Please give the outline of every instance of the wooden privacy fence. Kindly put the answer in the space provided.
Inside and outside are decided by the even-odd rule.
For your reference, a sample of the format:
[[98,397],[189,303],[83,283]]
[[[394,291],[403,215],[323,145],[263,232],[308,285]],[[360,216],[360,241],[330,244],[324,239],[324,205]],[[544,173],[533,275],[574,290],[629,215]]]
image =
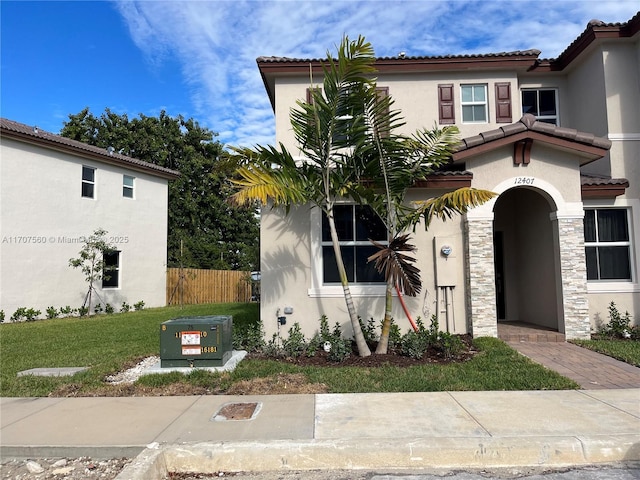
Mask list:
[[228,271],[182,268],[167,268],[167,305],[186,304],[220,303],[249,302],[251,298],[251,273],[243,271]]

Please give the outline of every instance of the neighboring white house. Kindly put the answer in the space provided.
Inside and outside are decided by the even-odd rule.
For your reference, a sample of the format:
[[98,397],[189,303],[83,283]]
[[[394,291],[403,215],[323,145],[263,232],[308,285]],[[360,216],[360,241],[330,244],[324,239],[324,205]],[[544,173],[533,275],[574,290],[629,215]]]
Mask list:
[[166,281],[168,182],[180,174],[174,171],[56,135],[8,119],[0,119],[0,306],[7,320],[20,307],[39,309],[44,317],[47,307],[81,307],[89,287],[82,272],[69,266],[69,258],[77,258],[84,238],[100,227],[108,232],[106,239],[118,249],[106,260],[116,268],[109,280],[95,286],[103,303],[109,303],[118,310],[124,301],[130,305],[142,301],[149,307],[166,305]]
[[[614,300],[621,312],[629,311],[637,324],[640,314],[640,61],[640,13],[625,23],[590,22],[582,34],[556,59],[539,59],[539,50],[456,56],[404,56],[376,59],[378,88],[386,88],[406,121],[405,133],[435,125],[458,125],[463,140],[449,169],[424,180],[411,190],[411,199],[425,199],[465,185],[495,191],[499,196],[464,216],[445,223],[434,222],[427,233],[419,227],[412,242],[418,246],[417,265],[422,272],[423,292],[419,297],[406,299],[411,316],[426,320],[435,313],[442,328],[455,333],[496,336],[499,321],[528,322],[565,333],[566,339],[588,337],[599,321],[607,319],[607,305]],[[323,233],[321,212],[306,206],[293,209],[286,218],[281,210],[263,209],[261,227],[262,319],[268,336],[277,329],[277,317],[287,313],[288,325],[298,321],[307,335],[316,331],[320,315],[327,315],[331,324],[338,320],[349,334],[346,309],[328,239]],[[297,100],[306,98],[311,67],[316,85],[322,82],[322,60],[262,57],[256,60],[275,113],[276,142],[299,154],[288,115]],[[350,259],[351,289],[360,317],[381,320],[384,310],[384,285],[365,266],[372,247],[356,234],[342,240]],[[347,203],[338,214],[354,233],[360,221],[358,209]],[[398,302],[394,302],[396,323],[409,327]]]

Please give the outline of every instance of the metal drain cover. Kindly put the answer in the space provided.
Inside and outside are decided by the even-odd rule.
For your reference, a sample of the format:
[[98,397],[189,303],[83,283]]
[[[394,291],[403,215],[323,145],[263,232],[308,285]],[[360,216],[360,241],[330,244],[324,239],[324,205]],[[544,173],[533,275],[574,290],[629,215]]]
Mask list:
[[255,418],[260,410],[261,404],[256,402],[252,402],[250,403],[230,403],[223,405],[213,417],[212,420],[217,421],[248,420]]

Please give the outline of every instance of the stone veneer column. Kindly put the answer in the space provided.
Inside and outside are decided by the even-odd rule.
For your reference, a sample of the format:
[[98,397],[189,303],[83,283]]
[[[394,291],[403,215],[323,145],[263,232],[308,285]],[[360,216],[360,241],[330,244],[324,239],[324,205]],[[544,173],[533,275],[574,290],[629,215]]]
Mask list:
[[584,242],[584,226],[582,217],[577,217],[560,217],[556,219],[558,227],[561,280],[561,289],[564,320],[564,331],[566,339],[590,339],[590,325],[587,288],[585,251]]
[[470,328],[470,333],[475,337],[487,336],[492,337],[497,337],[497,317],[495,283],[493,240],[493,219],[471,219],[467,218],[465,222],[466,231],[465,244],[467,295],[467,323]]

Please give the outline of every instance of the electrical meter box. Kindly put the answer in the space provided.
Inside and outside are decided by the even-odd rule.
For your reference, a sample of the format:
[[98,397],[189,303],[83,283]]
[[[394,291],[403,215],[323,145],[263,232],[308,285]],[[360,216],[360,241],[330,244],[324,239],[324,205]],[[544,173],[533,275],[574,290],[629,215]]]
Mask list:
[[222,366],[232,357],[232,316],[203,316],[173,319],[162,323],[160,329],[160,351],[161,367],[197,367]]

